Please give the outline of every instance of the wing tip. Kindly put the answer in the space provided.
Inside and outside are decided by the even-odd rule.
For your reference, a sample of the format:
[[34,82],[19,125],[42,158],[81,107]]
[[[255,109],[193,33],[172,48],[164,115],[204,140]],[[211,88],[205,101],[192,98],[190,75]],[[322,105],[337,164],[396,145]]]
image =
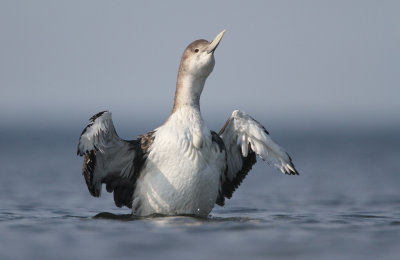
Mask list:
[[108,110],[104,110],[104,111],[99,112],[91,117],[90,120],[92,122],[93,122],[98,118],[102,116],[104,115],[102,114],[108,114],[112,115],[111,114]]
[[[91,117],[90,117],[88,125],[84,128],[80,135],[77,150],[77,155],[79,156],[83,156],[88,152],[89,152],[88,150],[84,151],[84,147],[81,147],[81,139],[84,134],[94,125],[96,120],[101,117],[107,116],[107,115],[111,118],[112,113],[107,110],[105,110],[100,112],[99,112],[94,115]],[[95,146],[94,148],[97,150]]]
[[286,164],[285,170],[284,173],[288,175],[299,175],[299,173],[296,169],[294,165],[292,163],[290,164]]
[[291,175],[300,175],[298,171],[296,169],[295,171],[291,171],[288,173],[286,174]]
[[299,175],[299,173],[295,167],[292,161],[292,159],[288,153],[285,154],[287,155],[289,159],[289,163],[286,164],[286,165],[289,170],[288,172],[285,172],[286,174],[291,175]]

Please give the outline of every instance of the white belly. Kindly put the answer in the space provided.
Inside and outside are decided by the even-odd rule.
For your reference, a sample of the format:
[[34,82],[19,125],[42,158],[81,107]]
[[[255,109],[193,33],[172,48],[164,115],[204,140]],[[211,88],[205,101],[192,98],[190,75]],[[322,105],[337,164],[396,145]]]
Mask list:
[[225,160],[224,153],[220,152],[212,142],[210,133],[207,128],[201,129],[195,126],[186,128],[180,127],[176,128],[174,124],[170,125],[166,124],[157,130],[154,141],[140,177],[137,181],[134,197],[133,206],[133,213],[142,216],[156,213],[170,215],[185,214],[208,215],[214,206],[218,193],[220,182],[220,176],[222,167],[221,163]]

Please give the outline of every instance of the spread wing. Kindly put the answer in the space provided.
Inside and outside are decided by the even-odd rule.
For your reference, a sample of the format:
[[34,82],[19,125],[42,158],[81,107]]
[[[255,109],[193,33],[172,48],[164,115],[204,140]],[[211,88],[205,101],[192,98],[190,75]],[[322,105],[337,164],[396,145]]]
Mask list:
[[243,112],[235,110],[231,115],[224,126],[219,133],[226,147],[227,159],[227,170],[225,176],[223,176],[221,183],[220,195],[216,204],[223,204],[223,197],[230,198],[235,190],[241,183],[256,162],[256,154],[263,160],[279,169],[283,173],[291,175],[299,175],[294,166],[290,157],[278,144],[273,141],[264,127],[250,116]]
[[[145,155],[149,140],[152,141],[152,132],[135,140],[129,141],[124,140],[119,137],[116,132],[111,117],[111,113],[107,111],[103,111],[93,116],[90,120],[90,122],[83,131],[79,139],[77,154],[84,157],[83,168],[83,174],[89,191],[92,196],[97,197],[101,195],[102,184],[105,183],[107,192],[114,192],[114,198],[115,204],[119,207],[123,206],[132,207],[132,202],[135,183],[140,173],[140,169],[144,162],[146,157]],[[146,142],[147,147],[143,147],[143,142]]]

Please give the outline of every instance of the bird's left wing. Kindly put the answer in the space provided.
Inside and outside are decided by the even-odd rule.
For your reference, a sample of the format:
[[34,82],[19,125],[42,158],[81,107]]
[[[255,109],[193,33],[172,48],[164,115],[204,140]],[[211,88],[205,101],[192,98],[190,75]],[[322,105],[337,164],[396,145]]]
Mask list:
[[263,160],[269,164],[274,166],[282,172],[291,175],[299,175],[290,157],[278,144],[273,141],[264,127],[250,116],[241,111],[235,110],[231,115],[224,126],[219,133],[226,147],[227,159],[227,171],[225,175],[222,179],[220,193],[217,204],[223,205],[224,197],[230,198],[237,187],[238,187],[256,162],[256,154]]

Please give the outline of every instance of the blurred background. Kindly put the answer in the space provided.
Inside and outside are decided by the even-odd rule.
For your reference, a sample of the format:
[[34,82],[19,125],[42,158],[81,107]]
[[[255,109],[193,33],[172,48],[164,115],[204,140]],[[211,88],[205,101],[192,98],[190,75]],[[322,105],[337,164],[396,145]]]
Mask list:
[[[182,52],[189,43],[200,38],[211,40],[223,29],[228,29],[216,54],[216,67],[208,80],[201,101],[203,116],[215,128],[220,128],[233,109],[244,110],[271,128],[290,127],[313,129],[323,125],[340,129],[351,127],[369,128],[399,127],[400,59],[399,1],[391,1],[167,1],[4,1],[0,2],[0,115],[1,127],[23,127],[33,128],[52,127],[61,129],[82,127],[90,115],[105,109],[112,111],[118,129],[135,126],[145,126],[149,129],[163,123],[172,108],[176,76]],[[128,133],[133,138],[137,133]]]
[[[281,1],[105,1],[101,0],[69,1],[22,1],[0,0],[0,259],[73,259],[85,257],[100,259],[146,257],[175,259],[179,256],[192,259],[219,258],[328,259],[398,259],[400,234],[400,116],[400,1]],[[202,114],[210,129],[218,131],[235,108],[246,111],[265,126],[273,137],[292,157],[301,176],[283,176],[264,163],[258,163],[225,207],[215,207],[209,220],[166,218],[129,222],[91,219],[98,213],[128,214],[130,210],[115,208],[112,195],[106,193],[99,199],[90,197],[81,174],[82,158],[75,156],[78,137],[92,115],[103,110],[111,110],[117,131],[123,139],[132,139],[161,125],[171,113],[177,72],[182,52],[189,43],[200,38],[211,40],[224,29],[228,30],[215,54],[216,66],[207,81],[201,99]]]

